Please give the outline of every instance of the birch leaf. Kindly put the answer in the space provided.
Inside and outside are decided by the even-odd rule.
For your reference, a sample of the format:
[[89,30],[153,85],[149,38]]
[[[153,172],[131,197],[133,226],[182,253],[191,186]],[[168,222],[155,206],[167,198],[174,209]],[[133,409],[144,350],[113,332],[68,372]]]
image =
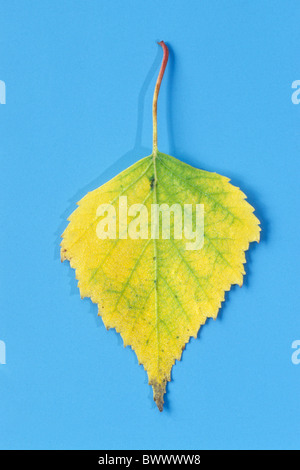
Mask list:
[[[161,42],[164,52],[163,62],[154,93],[153,108],[153,153],[139,161],[102,186],[89,193],[78,203],[78,207],[69,218],[69,224],[62,236],[61,251],[62,260],[69,260],[71,265],[76,271],[81,297],[88,297],[98,305],[99,312],[107,329],[114,328],[121,334],[125,346],[130,345],[147,372],[157,406],[162,412],[167,381],[171,379],[171,370],[176,360],[180,360],[183,349],[192,336],[196,337],[200,328],[209,317],[216,318],[225,294],[233,284],[243,285],[245,253],[252,241],[259,241],[260,229],[258,220],[253,213],[254,209],[246,201],[242,191],[231,184],[229,179],[218,174],[194,168],[157,150],[156,110],[158,93],[168,58],[167,46]],[[202,208],[201,220],[184,208]],[[153,206],[162,210],[153,213]],[[204,237],[203,232],[203,213],[204,217]],[[188,229],[184,222],[189,222]]]

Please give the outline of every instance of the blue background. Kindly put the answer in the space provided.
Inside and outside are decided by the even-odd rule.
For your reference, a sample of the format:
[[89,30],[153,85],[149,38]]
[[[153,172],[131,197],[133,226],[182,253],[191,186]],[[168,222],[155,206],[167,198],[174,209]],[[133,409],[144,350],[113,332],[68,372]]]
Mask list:
[[[0,77],[7,85],[7,104],[0,106],[1,196],[1,235],[0,338],[7,346],[7,365],[0,365],[0,448],[194,449],[247,448],[300,448],[300,366],[292,365],[292,342],[300,338],[299,293],[299,185],[300,107],[291,103],[292,81],[299,79],[300,6],[298,1],[204,1],[72,0],[44,1],[1,0],[0,5]],[[113,331],[106,332],[95,306],[87,299],[81,301],[72,269],[59,259],[59,238],[78,199],[151,151],[152,130],[151,107],[153,90],[163,52],[155,41],[164,39],[170,47],[170,58],[159,100],[159,149],[195,166],[226,175],[246,193],[262,223],[262,241],[247,253],[247,274],[243,288],[233,287],[216,321],[210,320],[202,329],[197,340],[192,340],[173,370],[173,380],[168,386],[166,410],[161,414],[154,405],[146,374],[130,348],[124,349],[121,338]]]

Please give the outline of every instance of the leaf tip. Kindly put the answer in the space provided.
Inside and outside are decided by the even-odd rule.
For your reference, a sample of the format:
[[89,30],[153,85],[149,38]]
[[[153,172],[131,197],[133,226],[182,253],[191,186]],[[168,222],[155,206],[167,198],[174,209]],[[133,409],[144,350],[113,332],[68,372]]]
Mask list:
[[166,386],[167,380],[165,379],[161,382],[155,382],[151,383],[153,390],[153,398],[160,412],[164,411],[163,410],[164,400],[164,395],[166,392]]

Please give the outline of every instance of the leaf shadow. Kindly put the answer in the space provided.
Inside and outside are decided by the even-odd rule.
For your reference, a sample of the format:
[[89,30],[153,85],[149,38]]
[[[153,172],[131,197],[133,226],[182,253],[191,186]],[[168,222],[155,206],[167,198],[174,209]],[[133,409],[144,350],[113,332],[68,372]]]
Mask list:
[[173,90],[174,92],[174,80],[176,68],[176,60],[174,52],[171,46],[168,44],[169,54],[168,66],[167,71],[168,71],[167,80],[167,89],[166,112],[166,116],[168,117],[167,122],[167,129],[169,144],[169,149],[170,155],[174,155],[175,151],[175,146],[174,127],[173,123],[174,109]]

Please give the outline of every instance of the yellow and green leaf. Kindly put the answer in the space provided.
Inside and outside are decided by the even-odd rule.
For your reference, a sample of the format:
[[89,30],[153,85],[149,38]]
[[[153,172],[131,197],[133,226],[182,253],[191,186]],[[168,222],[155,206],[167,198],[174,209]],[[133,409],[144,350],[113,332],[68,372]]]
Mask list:
[[[183,349],[192,336],[196,337],[199,329],[209,317],[216,318],[225,294],[233,284],[243,285],[245,253],[252,241],[259,241],[260,231],[258,219],[253,214],[254,209],[248,204],[242,191],[231,184],[229,179],[218,174],[194,168],[172,157],[158,151],[154,138],[153,154],[139,161],[99,188],[89,193],[78,203],[78,207],[69,218],[69,223],[62,237],[61,252],[62,261],[67,259],[76,271],[81,297],[88,297],[98,305],[99,312],[107,329],[114,328],[121,334],[125,345],[130,345],[147,372],[157,406],[162,411],[167,381],[171,379],[171,370],[176,360],[180,360]],[[117,220],[119,216],[119,201],[122,196],[127,198],[128,205],[143,204],[151,215],[151,204],[181,204],[204,204],[204,244],[199,250],[186,250],[187,239],[176,239],[172,231],[169,239],[151,237],[132,239],[118,229],[115,239],[100,239],[97,233],[98,224],[104,217],[97,212],[100,205],[111,204],[115,209]],[[128,217],[128,224],[134,221],[136,217]]]

